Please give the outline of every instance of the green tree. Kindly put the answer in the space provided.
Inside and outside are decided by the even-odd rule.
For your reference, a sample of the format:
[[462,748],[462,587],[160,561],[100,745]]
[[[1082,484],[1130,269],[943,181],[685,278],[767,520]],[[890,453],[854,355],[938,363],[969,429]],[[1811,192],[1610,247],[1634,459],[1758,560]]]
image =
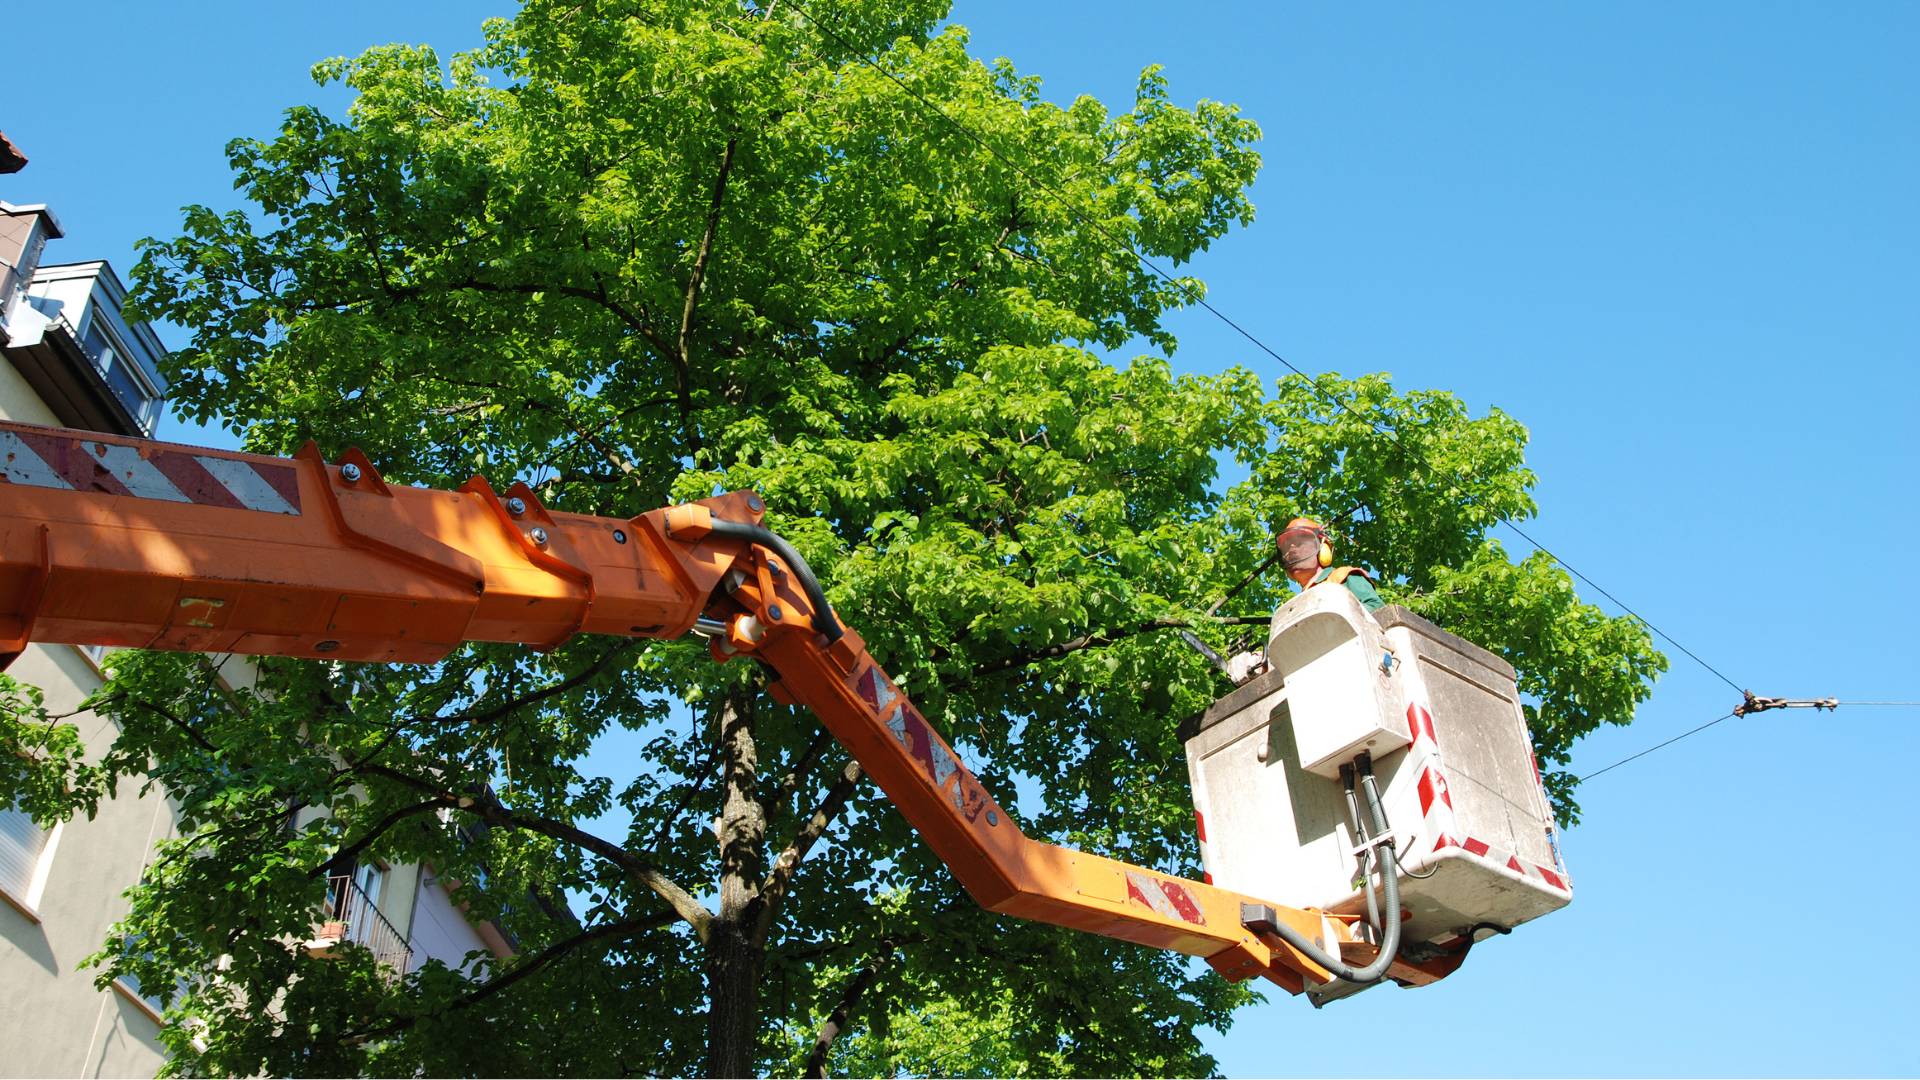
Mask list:
[[[1599,722],[1625,723],[1663,662],[1638,627],[1585,606],[1550,562],[1508,559],[1487,535],[1497,518],[1532,513],[1522,427],[1498,412],[1476,419],[1446,393],[1396,393],[1383,378],[1260,381],[1245,370],[1177,377],[1163,318],[1202,289],[1143,270],[1122,244],[1178,266],[1250,216],[1258,130],[1227,104],[1178,107],[1150,68],[1129,111],[1043,102],[1036,79],[972,59],[940,0],[743,5],[734,0],[530,1],[470,55],[391,45],[315,69],[355,94],[344,118],[295,107],[278,136],[229,148],[246,212],[189,208],[180,237],[148,244],[134,278],[144,313],[190,327],[193,342],[168,362],[179,410],[242,427],[251,450],[360,446],[398,481],[455,486],[473,472],[530,479],[552,507],[621,516],[724,488],[757,488],[847,619],[1030,832],[1185,874],[1198,872],[1178,723],[1224,687],[1168,630],[1188,624],[1221,647],[1238,631],[1197,614],[1261,560],[1277,522],[1367,504],[1343,551],[1392,573],[1384,592],[1503,652],[1525,673],[1541,760],[1552,764]],[[802,1068],[837,1014],[827,1067],[876,1072],[1147,1074],[1211,1072],[1200,1037],[1254,997],[1176,956],[988,915],[975,907],[811,716],[776,704],[745,665],[714,666],[694,644],[579,639],[549,653],[475,645],[428,669],[265,661],[255,686],[229,689],[202,657],[122,653],[97,704],[120,724],[112,752],[85,762],[17,697],[8,737],[26,756],[0,779],[50,819],[135,776],[166,788],[184,814],[99,961],[154,987],[188,976],[169,1037],[175,1071],[199,1073],[710,1073]],[[430,862],[519,944],[515,957],[392,977],[359,950],[321,961],[300,950],[328,871],[371,858]],[[641,751],[608,777],[585,766],[588,748],[617,728]],[[863,55],[1002,153],[942,123]],[[1262,580],[1236,610],[1269,609],[1285,590]],[[1117,365],[1102,357],[1141,340],[1157,354]],[[1057,196],[1008,166],[1001,154],[1035,169]],[[1573,814],[1568,778],[1554,773],[1559,808]]]

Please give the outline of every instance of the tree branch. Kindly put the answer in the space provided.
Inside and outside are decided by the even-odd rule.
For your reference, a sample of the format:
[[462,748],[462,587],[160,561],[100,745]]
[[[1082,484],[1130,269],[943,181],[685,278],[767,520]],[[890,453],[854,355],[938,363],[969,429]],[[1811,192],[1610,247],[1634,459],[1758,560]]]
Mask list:
[[222,752],[200,732],[184,720],[169,710],[143,699],[115,689],[108,697],[101,698],[100,704],[104,705],[115,699],[137,706],[168,721],[172,725],[177,728],[205,752],[216,755]]
[[333,870],[345,870],[353,865],[362,851],[395,825],[409,817],[439,808],[443,803],[438,798],[425,800],[396,809],[385,816],[364,834],[351,843],[341,847],[333,855],[310,871],[310,876],[319,876]]
[[754,940],[763,945],[768,937],[782,900],[800,863],[832,822],[843,810],[865,773],[858,761],[851,761],[793,840],[775,861],[773,869],[762,885],[760,891],[761,906],[754,931]]
[[784,806],[786,800],[795,792],[827,745],[832,741],[831,733],[822,727],[816,733],[764,803],[770,816]]
[[719,746],[717,741],[706,759],[698,778],[687,786],[687,790],[679,798],[671,811],[661,819],[651,842],[652,847],[659,847],[665,840],[669,829],[700,795],[708,782],[719,770]]
[[[633,311],[613,298],[603,286],[591,289],[568,284],[491,282],[472,277],[440,283],[389,286],[384,297],[390,300],[408,300],[436,292],[476,291],[489,293],[527,295],[554,294],[586,301],[607,310],[671,364],[676,356],[670,344]],[[327,303],[316,302],[302,307],[307,309],[349,307],[382,299],[380,294]]]
[[689,924],[704,943],[713,915],[684,889],[637,854],[569,823],[508,808],[488,791],[473,795],[456,795],[429,781],[384,766],[368,765],[361,770],[367,774],[380,776],[429,795],[445,805],[473,814],[487,822],[552,837],[592,852],[621,869],[668,902],[677,915]]
[[[639,918],[594,927],[550,945],[525,962],[479,986],[449,1003],[444,1011],[450,1012],[470,1007],[506,990],[582,947],[603,942],[609,945],[647,930],[659,928],[672,920],[672,914],[662,912]],[[416,1016],[393,1022],[377,1029],[345,1033],[341,1037],[348,1041],[364,1041],[388,1038],[419,1022],[424,1017]]]
[[[984,267],[995,251],[1000,250],[1008,238],[1021,225],[1016,195],[1004,226],[985,252],[963,273],[949,281],[936,292],[929,307],[943,299],[950,293],[964,286]],[[870,370],[890,361],[911,343],[921,332],[921,327],[914,327],[904,332],[883,348],[871,359],[862,364],[863,368]]]
[[1086,634],[1067,641],[1039,649],[1019,653],[978,666],[964,680],[947,688],[952,689],[968,684],[977,679],[1056,658],[1089,648],[1102,647],[1141,634],[1164,629],[1182,629],[1192,625],[1188,620],[1168,617],[1161,617],[1143,621],[1132,626]]
[[894,947],[890,940],[882,938],[876,951],[848,982],[839,999],[820,1029],[814,1046],[807,1059],[803,1076],[811,1078],[824,1077],[827,1057],[832,1043],[845,1029],[849,1019],[864,993],[877,977],[891,957]]
[[637,645],[641,639],[629,638],[617,642],[582,670],[558,682],[482,712],[470,712],[441,717],[427,718],[439,723],[454,723],[467,722],[479,724],[489,723],[517,710],[569,691],[591,680],[605,670],[614,659]]
[[698,297],[702,287],[716,236],[725,195],[737,145],[736,138],[729,138],[724,147],[712,192],[704,229],[685,293],[675,352],[680,410],[690,453],[700,450],[700,441],[692,419],[691,378],[691,335]]

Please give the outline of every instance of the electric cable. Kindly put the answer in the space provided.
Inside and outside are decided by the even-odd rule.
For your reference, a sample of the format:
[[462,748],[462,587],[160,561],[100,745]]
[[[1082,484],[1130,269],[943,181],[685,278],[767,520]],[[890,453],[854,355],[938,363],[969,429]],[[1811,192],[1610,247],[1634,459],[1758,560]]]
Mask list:
[[[815,15],[807,3],[789,0],[792,6],[829,37],[936,116],[1045,193],[1061,207],[1111,243],[1125,250],[1143,267],[1180,291],[1195,305],[1203,309],[1269,357],[1303,379],[1324,400],[1367,424],[1377,434],[1384,435],[1409,457],[1416,457],[1395,428],[1382,428],[1379,421],[1364,414],[1340,398],[1320,388],[1313,378],[1197,293],[1191,285],[1166,272],[1123,237],[1119,237],[1061,192],[924,96],[829,24]],[[1538,550],[1616,604],[1625,613],[1739,692],[1740,686],[1687,647],[1622,602],[1501,514],[1496,518]]]
[[1708,722],[1658,744],[1636,753],[1589,774],[1579,777],[1576,782],[1582,783],[1682,740],[1736,716],[1732,711],[1714,720]]
[[1501,522],[1537,549],[1545,553],[1562,567],[1611,601],[1622,610],[1720,679],[1737,692],[1743,691],[1742,687],[1733,680],[1620,600],[1607,590],[1538,542],[1512,521],[1502,518]]
[[[809,22],[934,115],[1054,200],[1062,208],[1109,242],[1125,251],[1142,267],[1182,293],[1193,304],[1200,307],[1267,356],[1301,378],[1323,400],[1367,424],[1370,430],[1385,437],[1409,459],[1421,460],[1397,430],[1365,414],[1337,396],[1320,388],[1311,376],[1200,295],[1192,284],[1168,273],[1125,238],[1115,234],[1058,189],[934,103],[817,15],[801,0],[789,1]],[[1543,544],[1506,515],[1496,515],[1496,520],[1650,631],[1737,692],[1743,688],[1733,679]],[[1581,783],[1703,731],[1738,714],[1732,712],[1578,779]],[[1920,707],[1920,702],[1853,702],[1849,704]]]
[[[1723,716],[1648,748],[1587,775],[1579,777],[1577,781],[1582,783],[1620,766],[1677,742],[1723,721],[1744,714],[1740,708]],[[1854,706],[1879,706],[1920,708],[1920,701],[1849,701],[1829,698],[1816,701],[1787,701],[1783,699],[1774,699],[1761,710],[1774,708],[1812,705],[1818,708],[1835,709],[1843,705]],[[1753,701],[1749,695],[1749,706]]]

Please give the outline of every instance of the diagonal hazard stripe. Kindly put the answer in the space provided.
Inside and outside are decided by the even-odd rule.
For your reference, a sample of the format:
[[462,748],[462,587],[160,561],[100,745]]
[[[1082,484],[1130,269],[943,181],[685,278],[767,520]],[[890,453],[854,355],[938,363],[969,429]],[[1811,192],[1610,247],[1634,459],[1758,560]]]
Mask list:
[[1159,879],[1144,873],[1128,870],[1125,874],[1129,899],[1146,906],[1167,919],[1176,919],[1198,925],[1205,925],[1205,918],[1198,904],[1189,891],[1178,882]]
[[[127,487],[114,476],[109,468],[87,451],[78,439],[52,437],[30,432],[18,432],[18,460],[36,457],[62,483],[41,483],[37,486],[62,486],[80,491],[94,491],[117,495],[129,494]],[[22,483],[35,483],[32,479]]]
[[73,433],[0,424],[0,482],[23,485],[291,515],[300,515],[299,475],[295,466],[193,453],[156,444],[136,445]]
[[205,469],[193,455],[181,453],[155,454],[150,462],[193,502],[233,509],[245,509],[245,505],[212,474]]
[[284,499],[278,490],[248,463],[227,458],[197,455],[196,460],[231,492],[249,509],[280,514],[298,514],[298,510]]
[[71,489],[72,485],[50,467],[42,457],[17,434],[0,430],[0,474],[10,483],[65,489]]
[[163,473],[132,447],[102,444],[95,447],[95,454],[128,490],[130,494],[140,497],[180,502],[192,501]]

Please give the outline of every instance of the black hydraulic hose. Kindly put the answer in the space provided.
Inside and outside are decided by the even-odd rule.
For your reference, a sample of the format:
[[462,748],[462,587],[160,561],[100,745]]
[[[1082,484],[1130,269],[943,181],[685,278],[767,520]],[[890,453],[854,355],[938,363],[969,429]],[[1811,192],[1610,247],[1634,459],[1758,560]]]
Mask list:
[[762,526],[713,517],[711,521],[712,534],[740,539],[767,547],[788,564],[813,606],[812,624],[815,630],[825,636],[829,643],[838,640],[844,633],[814,574],[804,559],[786,540]]
[[1339,767],[1345,802],[1358,844],[1362,850],[1358,860],[1358,868],[1361,874],[1361,884],[1367,905],[1368,925],[1378,932],[1381,927],[1380,911],[1372,883],[1372,875],[1378,860],[1374,846],[1370,843],[1372,836],[1361,818],[1355,787],[1355,768],[1351,763]]
[[[1377,957],[1365,967],[1355,969],[1317,947],[1301,933],[1285,923],[1275,919],[1271,930],[1293,947],[1338,978],[1352,983],[1370,983],[1380,981],[1397,956],[1401,933],[1401,912],[1395,859],[1390,855],[1375,862],[1381,867],[1385,896],[1384,928]],[[1394,844],[1371,769],[1368,763],[1362,766],[1361,783],[1374,825],[1375,835],[1383,838],[1380,842],[1391,852]],[[1372,886],[1369,881],[1365,886],[1370,892]]]

